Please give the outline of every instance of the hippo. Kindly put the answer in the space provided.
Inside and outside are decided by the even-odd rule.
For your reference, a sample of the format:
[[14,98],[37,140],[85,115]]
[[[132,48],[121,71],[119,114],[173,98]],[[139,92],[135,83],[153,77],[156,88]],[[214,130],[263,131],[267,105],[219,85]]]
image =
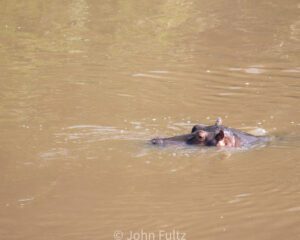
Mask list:
[[226,147],[235,148],[248,147],[269,141],[269,138],[265,136],[257,136],[232,128],[227,127],[222,124],[222,120],[220,117],[216,120],[215,124],[210,126],[206,125],[197,125],[193,126],[191,133],[167,138],[155,138],[151,140],[151,144],[163,146],[169,144],[183,143],[189,145],[193,145],[213,147]]

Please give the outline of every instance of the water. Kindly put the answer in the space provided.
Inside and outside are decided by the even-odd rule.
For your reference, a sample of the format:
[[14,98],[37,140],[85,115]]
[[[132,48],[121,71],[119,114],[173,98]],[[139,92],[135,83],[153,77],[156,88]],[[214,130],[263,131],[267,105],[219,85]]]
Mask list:
[[[0,16],[0,163],[0,239],[114,239],[114,231],[121,230],[125,239],[133,232],[155,233],[158,240],[158,231],[171,232],[175,230],[186,234],[185,239],[299,239],[300,235],[300,167],[299,163],[300,129],[299,99],[300,95],[299,74],[300,6],[298,1],[191,1],[187,0],[139,1],[98,1],[74,0],[49,2],[33,0],[28,2],[14,1],[1,1]],[[170,136],[189,132],[194,123],[212,124],[219,115],[225,125],[251,132],[273,136],[276,140],[266,146],[245,151],[187,148],[157,148],[148,144],[149,139],[159,136]]]

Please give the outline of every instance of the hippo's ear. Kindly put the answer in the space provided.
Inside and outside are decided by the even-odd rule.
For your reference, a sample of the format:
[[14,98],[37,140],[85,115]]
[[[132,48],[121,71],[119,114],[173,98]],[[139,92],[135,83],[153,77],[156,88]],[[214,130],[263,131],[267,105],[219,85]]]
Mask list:
[[222,124],[222,119],[223,118],[219,117],[216,119],[215,126],[221,126]]
[[223,140],[223,139],[225,135],[224,136],[224,132],[225,131],[221,130],[220,131],[215,137],[215,138],[218,142],[222,140]]

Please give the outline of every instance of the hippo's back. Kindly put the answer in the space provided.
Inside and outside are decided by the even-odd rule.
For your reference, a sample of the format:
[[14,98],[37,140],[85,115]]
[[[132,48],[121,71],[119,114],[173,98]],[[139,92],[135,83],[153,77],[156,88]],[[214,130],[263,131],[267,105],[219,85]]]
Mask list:
[[269,140],[270,142],[270,137],[264,136],[257,136],[247,133],[241,131],[236,129],[230,128],[225,128],[229,131],[235,135],[240,141],[241,148],[242,147],[248,147],[259,144],[268,142]]

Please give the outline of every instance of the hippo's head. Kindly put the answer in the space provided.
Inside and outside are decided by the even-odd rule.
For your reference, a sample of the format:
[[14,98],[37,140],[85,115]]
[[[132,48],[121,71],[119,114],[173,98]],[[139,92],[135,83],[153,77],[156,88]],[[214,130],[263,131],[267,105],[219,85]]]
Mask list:
[[218,118],[215,124],[210,126],[204,125],[195,125],[192,129],[190,134],[181,135],[168,138],[156,138],[151,140],[152,144],[160,145],[164,145],[168,143],[183,142],[191,145],[214,146],[221,147],[225,146],[230,147],[236,147],[239,143],[232,132],[222,125],[222,119]]
[[197,144],[205,146],[218,146],[224,139],[224,135],[225,137],[224,131],[221,129],[211,129],[204,127],[201,130],[200,128],[194,129],[196,127],[194,127],[192,132],[188,138],[186,142],[188,143],[186,144],[193,144],[191,145]]
[[222,120],[219,116],[217,119],[215,124],[211,126],[201,125],[195,125],[192,129],[191,133],[188,137],[186,143],[191,144],[199,144],[205,146],[216,146],[221,147],[226,146],[231,147],[235,146],[236,143],[235,138],[232,133],[229,132],[224,130],[224,126],[222,124]]

